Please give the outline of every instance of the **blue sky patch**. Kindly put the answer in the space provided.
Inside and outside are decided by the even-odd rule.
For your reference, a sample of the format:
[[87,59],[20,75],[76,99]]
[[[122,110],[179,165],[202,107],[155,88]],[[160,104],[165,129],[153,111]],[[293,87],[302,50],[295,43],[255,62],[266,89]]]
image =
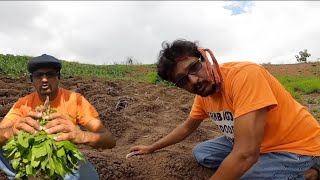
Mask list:
[[230,15],[237,15],[241,14],[246,13],[254,6],[254,2],[250,1],[228,1],[225,6],[223,6],[224,9],[231,10],[232,14]]

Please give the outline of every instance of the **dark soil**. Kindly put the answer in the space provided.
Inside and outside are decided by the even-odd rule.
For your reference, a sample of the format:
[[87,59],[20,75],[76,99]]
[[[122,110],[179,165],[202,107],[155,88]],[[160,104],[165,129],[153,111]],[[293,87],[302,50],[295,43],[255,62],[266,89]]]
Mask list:
[[[196,180],[207,179],[212,175],[213,171],[209,169],[202,167],[195,162],[192,155],[192,148],[198,143],[219,136],[220,133],[210,120],[204,121],[198,129],[190,137],[179,143],[168,147],[149,155],[135,156],[128,158],[125,157],[129,152],[131,146],[140,144],[147,145],[152,143],[169,133],[172,130],[187,117],[193,101],[194,96],[181,89],[174,87],[168,87],[137,82],[127,81],[116,81],[100,79],[87,79],[75,77],[67,77],[62,79],[60,85],[65,88],[71,90],[81,93],[88,101],[92,103],[99,113],[100,117],[104,124],[113,134],[117,140],[117,145],[114,149],[102,150],[97,150],[84,145],[80,145],[81,150],[88,158],[91,163],[96,167],[101,179],[106,180],[125,180],[129,179],[136,180],[140,179],[153,180],[160,179],[169,180],[176,180],[185,179]],[[34,90],[28,78],[13,79],[2,75],[0,78],[0,120],[3,118],[12,105],[18,98],[26,95]],[[266,67],[272,74],[293,76],[308,75],[313,76],[319,73],[319,65],[309,65],[301,64],[299,65],[266,65]],[[3,172],[0,172],[0,179],[5,179]]]

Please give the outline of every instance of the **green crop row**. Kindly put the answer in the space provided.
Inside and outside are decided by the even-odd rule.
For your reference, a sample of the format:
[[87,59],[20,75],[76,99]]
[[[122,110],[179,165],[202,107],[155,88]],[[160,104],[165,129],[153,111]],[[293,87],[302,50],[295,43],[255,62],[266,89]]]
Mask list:
[[[62,69],[62,76],[69,76],[92,77],[105,78],[117,80],[132,80],[164,85],[169,86],[173,84],[163,80],[157,75],[155,66],[154,64],[148,65],[130,65],[126,64],[106,65],[101,65],[83,64],[76,62],[62,61],[63,68]],[[320,93],[320,79],[316,77],[290,77],[282,76],[277,78],[285,87],[295,98],[300,98],[300,94]],[[28,74],[26,69],[27,63],[32,57],[28,56],[22,56],[6,55],[0,54],[0,73],[8,75],[11,77],[18,78]]]
[[320,93],[320,79],[317,77],[294,77],[280,76],[282,77],[277,77],[277,78],[281,83],[290,93],[294,98],[299,99],[302,94]]
[[[160,84],[167,85],[171,85],[170,83],[165,81],[161,80],[155,71],[155,64],[147,65],[126,64],[104,65],[83,64],[76,62],[71,62],[62,60],[62,65],[63,67],[61,73],[63,77],[75,76],[92,78],[93,77],[104,78],[118,80],[132,80]],[[28,75],[27,68],[27,63],[32,57],[28,56],[24,56],[6,55],[0,54],[0,73],[5,74],[13,78],[17,78]]]

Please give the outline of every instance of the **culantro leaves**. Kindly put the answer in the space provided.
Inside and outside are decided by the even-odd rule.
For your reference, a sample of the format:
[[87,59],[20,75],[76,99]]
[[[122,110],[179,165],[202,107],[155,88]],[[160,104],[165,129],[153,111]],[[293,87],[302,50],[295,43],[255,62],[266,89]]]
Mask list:
[[[10,161],[14,169],[16,174],[15,178],[19,179],[24,178],[32,177],[44,179],[55,179],[63,177],[67,174],[74,173],[79,169],[78,164],[79,161],[84,161],[84,157],[79,150],[77,146],[69,141],[61,141],[57,142],[53,139],[54,135],[48,135],[43,131],[38,132],[32,135],[26,132],[21,131],[18,135],[10,139],[3,148],[4,154]],[[57,111],[50,108],[49,100],[48,96],[44,105],[41,105],[36,108],[36,111],[42,112],[42,118],[37,120],[41,125],[45,125],[47,121],[44,117],[52,113]]]

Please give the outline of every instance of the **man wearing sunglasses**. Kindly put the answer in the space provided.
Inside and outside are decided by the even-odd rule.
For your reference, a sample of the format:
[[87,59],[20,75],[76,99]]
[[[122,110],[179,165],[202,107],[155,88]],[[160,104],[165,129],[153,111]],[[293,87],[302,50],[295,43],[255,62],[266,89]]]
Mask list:
[[[8,139],[16,135],[22,130],[32,134],[43,129],[47,134],[54,134],[62,132],[63,133],[55,137],[55,141],[69,140],[76,144],[85,144],[95,148],[100,148],[105,149],[114,147],[116,143],[114,138],[110,132],[106,129],[100,119],[98,113],[95,109],[83,96],[78,93],[67,90],[63,88],[59,87],[60,72],[62,67],[61,61],[54,57],[45,54],[41,56],[35,57],[28,62],[28,69],[32,83],[36,91],[18,100],[0,123],[0,146],[4,145]],[[100,179],[94,167],[87,160],[85,163],[81,163],[79,171],[74,174],[67,174],[63,179],[81,179],[85,180],[90,179]],[[35,119],[41,118],[41,114],[34,111],[36,107],[44,103],[48,95],[51,108],[58,110],[47,117],[49,121],[43,128]],[[7,158],[2,155],[2,148],[0,148],[0,169],[5,172],[9,179],[13,179],[15,175],[14,171]],[[87,131],[80,130],[77,124],[82,125]]]
[[[274,180],[293,179],[317,179],[319,175],[317,167],[320,155],[320,126],[314,117],[309,113],[307,109],[296,101],[292,97],[278,81],[265,69],[261,66],[250,62],[232,62],[219,65],[210,49],[199,48],[196,43],[184,40],[176,40],[171,44],[163,42],[163,49],[160,53],[157,65],[158,73],[162,79],[173,82],[178,86],[196,95],[191,111],[187,119],[166,136],[149,146],[140,145],[130,148],[131,154],[137,155],[151,153],[157,150],[182,141],[198,128],[202,121],[209,118],[218,126],[223,135],[219,137],[201,143],[194,147],[193,154],[196,160],[202,165],[216,170],[212,176],[211,180],[258,179],[270,179]],[[211,57],[213,65],[208,61]]]

